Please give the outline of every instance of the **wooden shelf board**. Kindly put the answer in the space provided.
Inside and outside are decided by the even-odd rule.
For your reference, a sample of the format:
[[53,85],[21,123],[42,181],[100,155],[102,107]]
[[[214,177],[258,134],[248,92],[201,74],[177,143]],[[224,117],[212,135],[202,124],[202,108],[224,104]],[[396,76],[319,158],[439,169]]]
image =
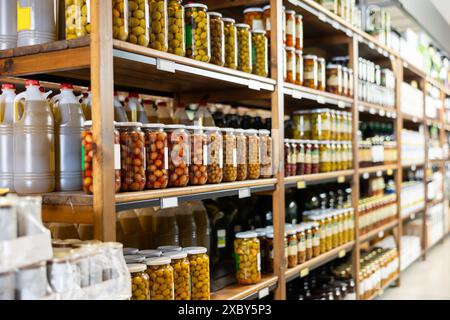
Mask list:
[[346,170],[344,171],[340,171],[327,173],[323,173],[310,175],[298,176],[286,177],[284,180],[286,185],[296,185],[300,182],[306,182],[304,183],[313,182],[325,182],[333,180],[340,182],[344,179],[350,176],[354,175],[354,170]]
[[362,101],[358,101],[358,108],[359,112],[362,112],[367,113],[371,115],[378,115],[382,117],[394,119],[397,117],[397,113],[395,109],[396,108],[390,108],[379,105],[374,104]]
[[382,172],[390,170],[397,170],[398,166],[395,164],[391,164],[393,165],[383,165],[370,167],[364,168],[360,168],[359,171],[360,174],[366,174]]
[[443,202],[444,202],[444,198],[440,198],[442,199],[439,199],[435,200],[437,199],[429,200],[427,202],[427,207],[430,208]]
[[409,220],[413,218],[411,217],[417,216],[419,214],[424,212],[425,208],[425,203],[424,206],[415,210],[414,210],[407,215],[400,215],[402,216],[401,218],[402,222],[408,221]]
[[399,277],[399,275],[397,275],[392,279],[377,292],[373,295],[368,298],[367,300],[373,300],[383,295],[385,290],[390,287],[393,283],[397,281]]
[[426,73],[419,68],[413,65],[404,59],[402,57],[403,65],[404,69],[406,69],[406,72],[404,70],[404,73],[408,73],[408,72],[419,78],[426,79],[427,77]]
[[267,288],[270,292],[277,286],[278,277],[273,275],[262,275],[262,278],[260,282],[254,285],[240,285],[236,284],[231,286],[226,287],[223,289],[213,293],[211,293],[211,300],[237,300],[258,299],[259,292]]
[[424,163],[404,163],[406,164],[402,164],[402,167],[406,169],[409,168],[417,167],[421,167],[424,166]]
[[360,241],[361,243],[366,242],[371,240],[375,237],[377,237],[380,232],[386,232],[399,225],[399,221],[397,219],[393,221],[369,232],[365,234],[360,236]]

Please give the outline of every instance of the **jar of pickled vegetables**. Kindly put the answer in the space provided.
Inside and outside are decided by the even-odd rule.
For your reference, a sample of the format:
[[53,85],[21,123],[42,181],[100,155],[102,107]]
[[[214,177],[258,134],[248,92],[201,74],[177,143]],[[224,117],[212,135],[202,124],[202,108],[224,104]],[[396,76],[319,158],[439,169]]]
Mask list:
[[260,178],[270,178],[273,176],[272,153],[272,139],[270,136],[270,130],[259,130],[260,144],[261,152],[260,150],[261,159],[260,157],[261,162],[261,166],[260,171],[261,171]]
[[341,149],[342,147],[341,153],[342,151],[341,159],[342,163],[341,164],[341,170],[348,170],[348,143],[346,142],[341,142]]
[[301,224],[296,226],[297,244],[297,255],[298,259],[297,264],[300,265],[306,262],[306,234],[304,226]]
[[150,34],[152,26],[152,15],[149,14],[149,10],[151,10],[151,6],[149,7],[149,2],[151,3],[153,1],[143,0],[138,1],[128,1],[129,11],[129,31],[128,42],[146,47],[149,45],[151,35]]
[[292,173],[291,168],[292,168],[291,163],[291,157],[290,159],[291,153],[291,146],[290,141],[289,139],[285,139],[284,144],[284,150],[285,162],[284,160],[285,166],[285,177],[289,177],[292,176]]
[[247,24],[236,24],[238,45],[238,70],[249,73],[252,73],[252,39],[250,30],[250,26]]
[[236,180],[239,181],[243,181],[247,179],[247,173],[248,169],[247,162],[247,140],[244,129],[236,129],[235,132],[236,137],[237,167],[237,176]]
[[303,16],[299,14],[296,14],[295,17],[296,36],[296,40],[295,45],[296,50],[303,50],[303,37],[304,39],[303,30]]
[[293,117],[293,121],[294,125],[293,134],[294,139],[310,139],[311,135],[311,112],[309,111],[302,110],[300,111],[295,111]]
[[150,30],[150,47],[160,51],[167,52],[168,48],[168,29],[167,0],[149,0],[150,14],[150,25],[149,23]]
[[336,156],[336,160],[335,171],[339,171],[342,170],[342,145],[340,142],[336,141],[335,143],[336,147],[336,151],[335,152]]
[[185,23],[184,18],[185,14],[183,5],[182,4],[182,0],[168,0],[167,14],[168,18],[168,52],[174,54],[185,57],[186,52]]
[[324,58],[319,58],[317,59],[318,65],[318,90],[325,91],[326,85],[326,62]]
[[150,300],[150,280],[149,275],[145,272],[148,267],[144,264],[128,264],[127,267],[131,275],[131,294],[132,292],[131,300]]
[[339,226],[338,228],[339,220],[339,216],[335,211],[332,215],[332,248],[337,248],[339,245]]
[[304,141],[304,163],[303,167],[304,171],[304,175],[310,175],[312,172],[312,141],[308,140]]
[[311,138],[314,140],[329,140],[331,137],[331,115],[329,109],[318,109],[311,111]]
[[343,245],[345,242],[345,231],[346,233],[345,226],[345,211],[341,210],[339,210],[338,213],[338,240],[339,246]]
[[347,136],[348,126],[346,118],[346,112],[338,112],[339,120],[339,129],[338,131],[339,135],[337,140],[343,141],[347,140]]
[[320,155],[320,173],[326,173],[331,172],[331,166],[330,151],[331,147],[330,145],[330,141],[322,141],[319,143]]
[[318,63],[317,56],[311,55],[307,55],[303,57],[304,65],[304,73],[303,84],[304,86],[309,88],[316,89],[318,88]]
[[91,34],[91,29],[90,4],[90,0],[65,0],[65,12],[66,40],[74,39],[80,37],[81,37]]
[[143,124],[136,122],[130,122],[128,123],[117,123],[116,126],[120,134],[121,156],[121,192],[136,191],[144,191],[146,184],[145,149],[145,141],[144,134],[141,129]]
[[325,214],[321,214],[317,216],[317,222],[319,223],[320,237],[320,253],[322,254],[326,252],[327,250],[326,245],[327,227],[326,220],[326,216]]
[[190,185],[203,185],[207,183],[207,140],[206,135],[203,130],[203,127],[199,126],[190,126],[186,128],[190,131],[191,153],[189,172],[189,181]]
[[187,257],[187,253],[183,251],[179,252],[168,252],[163,254],[163,257],[171,258],[171,265],[173,269],[174,277],[174,290],[175,300],[191,300],[191,288],[190,269],[190,265],[189,261]]
[[289,160],[291,167],[291,172],[292,176],[295,176],[297,173],[297,160],[298,148],[298,144],[296,140],[291,139],[290,142],[290,160]]
[[264,9],[255,7],[253,8],[248,8],[243,11],[244,17],[244,23],[249,25],[251,28],[251,30],[264,30],[263,15],[263,10]]
[[308,261],[312,259],[313,257],[313,233],[312,228],[310,223],[303,223],[304,227],[305,227],[306,241],[306,261]]
[[234,241],[234,253],[236,261],[236,276],[239,284],[244,285],[255,284],[261,280],[261,268],[260,245],[256,232],[240,232],[235,235],[236,239]]
[[146,271],[150,278],[150,296],[151,300],[174,300],[174,271],[171,265],[171,259],[167,257],[155,257],[146,260],[145,262],[147,266],[147,271]]
[[271,273],[273,273],[274,269],[274,245],[273,240],[274,236],[273,232],[270,232],[266,233],[266,246],[265,250],[266,254],[264,263],[266,272]]
[[260,175],[261,168],[260,153],[260,140],[258,136],[258,131],[251,129],[246,131],[247,141],[248,159],[247,164],[248,162],[248,179],[254,180],[255,179],[259,179]]
[[293,10],[286,10],[285,13],[285,20],[286,46],[289,47],[296,47],[296,25],[295,16],[296,12]]
[[304,175],[305,169],[305,149],[304,142],[302,141],[296,141],[296,175]]
[[113,12],[113,38],[118,40],[127,41],[129,36],[129,21],[128,17],[130,17],[129,8],[129,0],[112,0]]
[[186,41],[186,56],[198,61],[209,62],[211,58],[210,32],[209,19],[207,12],[207,6],[199,3],[190,3],[185,6],[185,19]]
[[211,56],[210,63],[221,66],[224,66],[225,62],[225,48],[224,27],[224,23],[222,19],[222,14],[217,12],[209,12],[208,14],[210,21],[210,26],[211,48]]
[[335,94],[342,95],[343,89],[342,65],[336,65],[332,64],[327,66],[326,76],[327,80],[326,88],[328,92]]
[[266,36],[264,30],[252,30],[252,66],[253,64],[252,70],[253,74],[258,75],[266,78],[269,74],[268,57],[268,40]]
[[183,187],[187,186],[189,179],[190,146],[190,142],[189,135],[186,130],[186,127],[182,125],[166,125],[166,130],[168,134],[169,169],[169,187]]
[[330,128],[331,133],[330,138],[333,140],[337,140],[339,137],[339,118],[338,111],[334,110],[330,110],[330,118],[331,130]]
[[347,67],[343,67],[342,70],[342,79],[343,77],[342,86],[342,95],[347,96],[349,96],[349,70]]
[[346,111],[344,115],[346,128],[347,128],[345,132],[346,132],[346,138],[345,140],[351,141],[352,139],[353,126],[352,114]]
[[[313,242],[312,246],[313,250],[313,257],[317,257],[321,254],[320,247],[320,227],[319,223],[315,222],[313,222],[312,224],[311,222],[311,227],[313,238]],[[314,219],[314,221],[316,220],[318,219]]]
[[295,69],[296,74],[295,79],[295,84],[302,86],[303,84],[304,72],[303,52],[300,50],[296,50],[295,53],[295,60],[296,64]]
[[213,184],[217,184],[222,182],[223,176],[223,138],[219,128],[215,127],[206,127],[205,130],[207,138],[207,144],[208,148],[207,161],[208,165],[207,167],[208,183]]
[[234,129],[230,128],[221,129],[223,136],[223,145],[224,167],[223,182],[232,182],[236,181],[237,177],[237,142],[236,137],[234,133]]
[[188,258],[190,263],[192,300],[210,300],[210,282],[209,261],[209,257],[207,254],[207,249],[203,247],[188,247],[183,250],[188,254]]
[[169,167],[168,144],[167,134],[164,130],[164,125],[160,124],[143,124],[143,130],[145,137],[146,163],[146,189],[150,190],[155,189],[165,189],[168,184],[168,171]]
[[235,24],[235,20],[230,18],[223,18],[224,26],[224,31],[225,53],[225,62],[224,66],[233,69],[237,69],[238,63],[238,49],[237,34],[237,30]]
[[287,254],[288,263],[287,267],[290,268],[294,268],[298,263],[298,244],[296,228],[286,228],[286,232],[288,241],[288,256]]
[[338,171],[338,165],[337,160],[338,162],[337,154],[337,150],[336,141],[331,141],[330,145],[331,165],[331,171],[333,172]]
[[291,83],[296,83],[296,79],[297,74],[296,69],[296,61],[295,48],[291,47],[286,47],[285,52],[285,60],[284,79],[285,81]]

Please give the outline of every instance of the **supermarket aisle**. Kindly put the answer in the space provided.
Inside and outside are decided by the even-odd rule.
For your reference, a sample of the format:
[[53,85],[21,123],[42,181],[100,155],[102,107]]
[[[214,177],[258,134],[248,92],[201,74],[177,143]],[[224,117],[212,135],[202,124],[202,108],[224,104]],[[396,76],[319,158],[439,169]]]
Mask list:
[[443,246],[439,244],[430,251],[426,262],[418,261],[408,268],[402,275],[400,288],[391,288],[386,291],[381,300],[446,300],[450,299],[450,238],[447,237]]

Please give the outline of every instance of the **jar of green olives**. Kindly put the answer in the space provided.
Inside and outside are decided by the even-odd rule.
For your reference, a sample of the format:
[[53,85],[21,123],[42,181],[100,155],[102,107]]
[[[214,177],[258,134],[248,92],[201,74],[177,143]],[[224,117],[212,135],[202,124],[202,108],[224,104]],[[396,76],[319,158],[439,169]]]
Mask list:
[[85,36],[91,33],[90,16],[90,1],[84,0],[66,0],[65,3],[66,25],[66,40],[74,39],[75,38]]
[[238,48],[237,39],[237,32],[235,24],[235,20],[230,18],[223,18],[224,26],[224,31],[225,53],[225,62],[224,66],[233,69],[237,69],[238,61],[238,53],[237,46]]
[[256,232],[241,232],[236,234],[234,242],[234,250],[236,262],[236,276],[239,284],[246,285],[255,284],[261,280],[261,266],[260,245],[260,241],[258,240]]
[[150,280],[149,275],[145,272],[148,267],[144,264],[129,264],[127,266],[129,271],[131,275],[131,281],[132,293],[131,300],[150,300]]
[[168,31],[167,0],[150,0],[150,47],[160,51],[167,52],[168,48]]
[[247,139],[245,135],[245,131],[242,129],[236,129],[235,132],[236,138],[237,160],[237,181],[243,181],[247,179]]
[[260,160],[261,157],[260,152],[260,140],[258,136],[258,130],[249,129],[251,130],[246,130],[247,140],[248,167],[248,173],[247,177],[252,180],[255,179],[259,179],[260,175],[260,167],[261,169]]
[[215,127],[204,127],[207,139],[207,171],[208,183],[213,184],[217,184],[222,182],[223,178],[223,137],[221,133],[219,128]]
[[330,141],[322,141],[319,143],[320,157],[320,173],[327,173],[331,171],[331,156],[330,152],[331,150],[331,146]]
[[238,49],[238,70],[249,73],[252,73],[252,41],[250,29],[250,26],[246,24],[236,24],[237,31]]
[[234,129],[230,128],[223,128],[221,130],[223,134],[223,159],[224,167],[223,182],[232,182],[236,181],[237,177],[237,142],[236,137],[234,133]]
[[147,47],[150,41],[150,21],[151,17],[149,15],[149,4],[148,0],[137,0],[135,1],[128,1],[129,7],[129,29],[130,27],[129,33],[128,42],[135,44],[138,44],[142,46]]
[[129,36],[129,23],[128,19],[129,15],[129,0],[112,0],[113,12],[113,38],[118,40],[127,41]]
[[311,111],[311,138],[314,140],[329,140],[331,137],[331,115],[329,109],[318,109]]
[[266,36],[266,32],[263,30],[252,30],[252,48],[253,74],[265,77],[267,77],[269,73],[268,60],[268,40]]
[[169,0],[167,9],[168,21],[168,52],[181,56],[185,56],[186,52],[185,41],[185,35],[184,8],[181,4],[182,0]]
[[262,178],[271,178],[273,175],[273,166],[272,159],[273,161],[272,150],[272,139],[270,135],[270,130],[259,130],[260,144],[261,151],[260,152],[261,169],[260,176]]
[[222,14],[217,12],[209,12],[208,14],[210,21],[210,26],[211,48],[211,56],[210,63],[221,66],[224,66],[225,62],[225,52],[224,27],[224,23],[222,19]]
[[209,17],[207,13],[208,6],[200,3],[190,3],[185,6],[185,21],[186,43],[186,56],[195,60],[205,62],[209,62],[211,58]]

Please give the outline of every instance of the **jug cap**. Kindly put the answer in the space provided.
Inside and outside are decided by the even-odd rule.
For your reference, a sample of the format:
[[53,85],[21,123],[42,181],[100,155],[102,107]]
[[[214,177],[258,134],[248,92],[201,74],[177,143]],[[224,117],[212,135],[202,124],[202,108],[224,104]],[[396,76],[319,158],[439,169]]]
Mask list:
[[4,83],[6,84],[2,84],[1,89],[4,90],[10,89],[15,90],[15,88],[14,84]]
[[68,83],[63,83],[61,84],[60,85],[60,89],[68,89],[73,90],[73,85]]
[[27,80],[25,84],[26,87],[33,86],[40,86],[40,82],[37,80]]
[[137,93],[132,92],[134,93],[129,93],[129,96],[127,97],[132,98],[139,98],[139,94]]
[[39,88],[40,92],[45,93],[45,88],[41,87]]

